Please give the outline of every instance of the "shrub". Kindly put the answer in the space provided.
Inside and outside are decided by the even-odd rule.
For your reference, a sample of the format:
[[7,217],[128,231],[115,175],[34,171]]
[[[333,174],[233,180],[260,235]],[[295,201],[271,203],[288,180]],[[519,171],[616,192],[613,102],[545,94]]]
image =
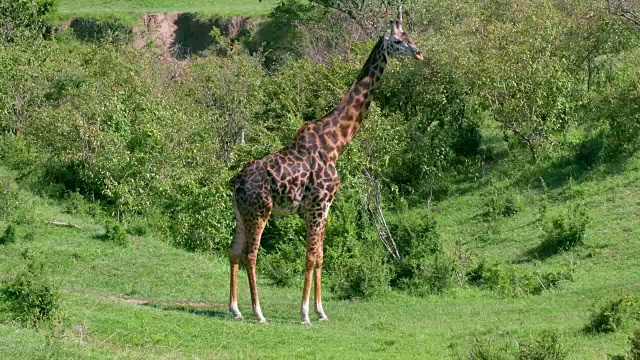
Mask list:
[[141,222],[132,222],[134,223],[129,223],[126,228],[126,232],[131,235],[136,236],[146,236],[148,233],[148,229],[147,225]]
[[19,189],[16,183],[7,177],[2,177],[0,180],[0,217],[6,218],[19,206],[20,202],[20,196]]
[[441,293],[452,285],[455,272],[454,261],[443,252],[441,240],[436,229],[436,222],[428,212],[411,211],[399,214],[397,218],[389,220],[389,228],[394,237],[399,252],[402,258],[399,262],[392,263],[392,272],[391,285],[411,292],[418,295]]
[[411,277],[400,278],[397,283],[397,287],[407,290],[412,293],[421,296],[429,294],[440,294],[453,285],[455,272],[454,262],[448,256],[441,254],[435,254],[435,255],[422,258],[412,263],[403,260],[403,263],[399,266],[410,266],[412,274]]
[[105,224],[105,233],[102,240],[112,242],[120,246],[128,246],[131,244],[126,232],[123,227],[119,224],[111,220],[107,220]]
[[165,232],[175,245],[190,251],[211,251],[221,253],[225,253],[230,243],[234,225],[230,191],[221,183],[223,179],[216,179],[214,183],[201,185],[186,179],[180,179],[172,182],[161,197],[165,201],[163,212],[167,217],[167,222],[165,226]]
[[565,251],[584,243],[584,238],[588,217],[583,209],[579,208],[575,208],[570,212],[554,217],[547,221],[544,228],[545,233],[543,241],[535,248],[529,251],[529,256],[544,258],[554,255],[561,251]]
[[54,11],[56,6],[56,0],[50,0],[23,1],[9,0],[0,0],[0,37],[5,43],[14,41],[18,37],[26,35],[33,34],[41,36],[50,34],[52,29],[44,20],[46,15]]
[[511,352],[505,345],[501,345],[497,344],[494,338],[474,338],[473,343],[469,352],[468,360],[506,360],[514,358]]
[[301,217],[295,216],[288,216],[278,220],[273,220],[269,222],[263,233],[261,243],[262,251],[266,252],[259,258],[258,263],[259,269],[263,273],[272,281],[274,285],[284,287],[291,286],[298,277],[303,273],[305,265],[305,257],[306,247],[305,243],[306,231],[305,221]]
[[94,18],[76,18],[71,21],[70,26],[74,34],[78,39],[89,42],[97,42],[106,41],[110,42],[119,41],[125,41],[130,37],[132,32],[130,27],[116,19],[105,19],[101,20]]
[[343,258],[335,259],[329,277],[330,288],[333,294],[340,299],[369,298],[388,289],[390,278],[390,272],[388,266],[384,263],[383,259],[372,255],[361,255],[353,258]]
[[638,330],[635,330],[630,338],[631,348],[629,354],[629,360],[640,360],[640,329],[636,329]]
[[526,341],[521,342],[518,354],[517,359],[522,360],[561,360],[566,358],[568,353],[567,352],[560,343],[558,336],[554,331],[548,331],[537,337],[531,337]]
[[11,224],[7,226],[7,227],[4,231],[4,232],[0,237],[0,245],[3,245],[15,242],[16,238],[16,232],[14,227]]
[[283,244],[275,249],[277,250],[265,254],[259,258],[258,262],[259,270],[263,273],[272,281],[273,285],[283,287],[287,287],[293,285],[296,279],[299,279],[304,270],[305,250],[305,246],[297,246],[290,244]]
[[640,321],[640,298],[629,294],[624,294],[619,297],[611,300],[602,306],[599,310],[592,313],[590,322],[585,328],[586,331],[597,333],[605,333],[614,332],[630,323]]
[[29,223],[33,221],[34,217],[33,206],[34,208],[33,199],[25,191],[21,191],[17,183],[12,179],[8,177],[0,177],[0,219],[18,224]]
[[452,147],[456,155],[467,157],[472,157],[480,154],[482,142],[482,136],[479,125],[477,123],[469,122],[465,122],[458,126],[455,132]]
[[485,201],[483,206],[484,210],[482,217],[495,220],[499,217],[512,217],[517,214],[521,206],[520,199],[512,194],[500,194],[496,191],[493,192]]
[[75,192],[68,192],[66,196],[66,201],[64,204],[64,212],[73,215],[80,214],[86,212],[87,203],[81,193]]
[[500,264],[487,265],[483,260],[476,267],[467,274],[467,279],[470,284],[481,288],[495,291],[502,295],[509,296],[538,295],[544,291],[556,288],[564,281],[573,281],[574,268],[570,267],[543,272],[538,269],[532,271],[526,268],[515,266],[516,265],[507,266]]
[[44,272],[44,267],[42,263],[32,261],[28,266],[26,270],[19,272],[0,289],[0,297],[3,301],[14,319],[28,326],[37,326],[42,323],[51,320],[57,315],[60,305],[60,297],[58,288],[50,280]]

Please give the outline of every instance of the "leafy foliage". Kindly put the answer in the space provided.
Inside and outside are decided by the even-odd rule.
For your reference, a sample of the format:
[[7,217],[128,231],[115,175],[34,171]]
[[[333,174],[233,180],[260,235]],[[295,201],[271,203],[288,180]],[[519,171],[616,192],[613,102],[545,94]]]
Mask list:
[[50,0],[22,1],[11,0],[2,0],[0,3],[0,36],[4,44],[12,42],[18,38],[33,35],[40,36],[50,34],[52,30],[51,26],[45,21],[47,15],[55,10],[56,6],[56,0]]
[[568,354],[560,342],[557,334],[551,330],[543,333],[539,336],[530,338],[526,341],[521,342],[520,348],[518,354],[517,359],[522,360],[561,360],[566,358]]
[[105,224],[105,233],[103,236],[103,241],[108,241],[120,246],[130,246],[130,241],[124,228],[119,224],[109,220]]
[[640,330],[635,330],[630,338],[631,347],[629,355],[629,359],[632,360],[636,360],[640,359]]
[[590,322],[585,328],[585,330],[597,333],[604,333],[613,332],[628,324],[640,321],[640,300],[635,296],[628,294],[624,294],[619,297],[611,299],[606,303],[602,305],[600,309],[594,312],[591,316]]
[[4,245],[15,242],[16,238],[16,231],[14,226],[10,224],[6,228],[0,237],[0,245]]
[[479,287],[495,291],[501,295],[508,296],[538,295],[544,291],[556,288],[562,283],[568,281],[573,281],[574,277],[574,268],[568,267],[544,272],[538,269],[530,270],[526,268],[513,265],[509,266],[500,264],[487,265],[483,260],[476,267],[467,274],[467,278],[470,284]]
[[584,244],[584,235],[588,221],[588,218],[584,209],[576,208],[571,211],[551,218],[545,226],[545,235],[544,239],[536,248],[532,250],[532,255],[544,258],[565,250]]
[[39,262],[31,260],[26,269],[20,271],[0,288],[0,298],[14,319],[25,325],[32,326],[37,326],[43,323],[51,320],[57,316],[60,306],[60,296],[59,291],[47,276],[44,271],[44,265]]

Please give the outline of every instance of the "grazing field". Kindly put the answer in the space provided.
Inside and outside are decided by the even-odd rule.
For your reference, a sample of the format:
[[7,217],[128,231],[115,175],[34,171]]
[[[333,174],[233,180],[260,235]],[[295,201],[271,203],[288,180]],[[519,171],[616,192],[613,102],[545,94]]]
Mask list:
[[228,1],[224,0],[202,1],[189,1],[181,0],[177,1],[163,0],[135,0],[131,1],[117,0],[108,0],[104,1],[96,0],[59,0],[59,14],[64,17],[85,16],[89,15],[116,16],[124,15],[137,16],[149,13],[182,12],[196,12],[205,15],[223,15],[228,16],[235,15],[258,16],[264,15],[269,12],[271,8],[277,4],[277,0],[246,0]]
[[[562,2],[554,0],[417,0],[408,4],[389,34],[379,27],[394,10],[386,0],[190,1],[60,1],[57,14],[49,1],[0,1],[0,359],[218,359],[237,358],[577,360],[588,359],[636,360],[640,351],[640,27],[640,10],[597,0]],[[227,309],[229,268],[226,252],[235,231],[233,198],[229,184],[244,164],[282,149],[306,129],[313,129],[317,144],[289,146],[293,158],[321,170],[309,158],[322,146],[315,159],[330,161],[344,139],[352,139],[336,163],[341,185],[329,212],[324,242],[323,297],[328,323],[311,316],[312,327],[301,326],[299,310],[305,258],[306,223],[301,215],[270,219],[264,231],[258,258],[258,282],[266,326],[254,323],[245,271],[240,271],[240,307],[245,319],[234,320]],[[312,187],[318,178],[334,176],[330,165],[322,173],[292,177],[290,186]],[[393,47],[422,60],[379,56]],[[341,120],[302,124],[344,111]],[[364,88],[377,85],[384,68],[384,79],[372,99]],[[287,162],[279,180],[301,165]],[[261,16],[259,20],[218,15]]]
[[[586,194],[583,198],[592,219],[583,248],[547,261],[542,267],[569,262],[577,263],[576,280],[538,296],[510,297],[471,288],[460,288],[441,295],[420,297],[391,293],[366,301],[339,301],[328,293],[325,308],[331,320],[306,329],[298,323],[299,284],[289,288],[276,288],[260,276],[263,311],[271,324],[264,326],[253,324],[245,276],[241,276],[241,308],[246,320],[234,322],[226,309],[228,272],[226,259],[175,249],[153,236],[133,237],[132,248],[124,248],[99,240],[104,227],[88,216],[72,216],[63,212],[60,204],[34,197],[30,198],[35,207],[33,225],[19,227],[17,243],[0,247],[0,282],[25,262],[20,255],[26,251],[45,262],[48,273],[62,287],[64,326],[57,330],[27,329],[11,324],[0,325],[0,357],[22,359],[44,356],[54,358],[109,358],[125,356],[131,358],[409,358],[466,358],[475,338],[488,337],[511,348],[544,330],[555,330],[568,352],[568,359],[601,359],[608,354],[623,353],[627,346],[627,331],[598,335],[584,333],[583,329],[596,305],[623,292],[640,295],[640,268],[637,264],[640,253],[640,160],[634,158],[607,177],[594,176],[553,195],[574,191]],[[525,250],[535,245],[539,229],[530,223],[535,213],[524,212],[500,224],[501,241],[468,245],[471,251],[485,254],[491,259],[517,263],[521,261]],[[450,238],[472,238],[487,230],[473,217],[482,205],[482,190],[442,202],[435,210],[443,236]],[[78,225],[83,229],[61,228],[45,224],[52,220]],[[526,200],[535,204],[540,198],[532,196]],[[12,175],[2,170],[3,180]]]

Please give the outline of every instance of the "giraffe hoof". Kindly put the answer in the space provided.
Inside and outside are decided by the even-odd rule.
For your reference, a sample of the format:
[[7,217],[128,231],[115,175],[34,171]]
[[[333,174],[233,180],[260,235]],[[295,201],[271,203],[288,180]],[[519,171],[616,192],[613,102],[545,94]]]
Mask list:
[[255,322],[258,324],[261,325],[267,325],[269,324],[266,319],[262,319]]
[[327,321],[329,320],[327,316],[325,315],[324,315],[320,317],[319,320],[320,321]]
[[305,320],[301,322],[302,325],[307,327],[311,327],[312,326],[312,322],[311,324],[310,320]]
[[235,315],[233,316],[233,320],[243,320],[243,316],[240,314]]

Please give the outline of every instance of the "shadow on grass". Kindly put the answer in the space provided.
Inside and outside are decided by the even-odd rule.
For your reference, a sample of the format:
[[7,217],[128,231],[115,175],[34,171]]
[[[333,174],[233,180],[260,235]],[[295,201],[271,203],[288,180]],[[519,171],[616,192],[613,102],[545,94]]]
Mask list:
[[226,310],[226,305],[212,305],[208,304],[202,305],[174,304],[168,304],[148,302],[141,305],[152,307],[161,310],[169,311],[189,313],[197,315],[217,318],[226,320],[231,319],[231,315],[227,309]]
[[530,249],[525,252],[519,262],[527,262],[537,260],[541,261],[551,257],[566,250],[555,243],[551,241],[545,240],[533,248]]
[[[605,150],[605,141],[603,136],[596,137],[584,140],[573,154],[560,157],[550,162],[539,169],[535,170],[536,174],[526,173],[520,176],[519,182],[525,184],[532,185],[540,190],[544,190],[545,187],[550,190],[558,189],[567,185],[570,181],[574,181],[578,183],[588,180],[594,180],[590,176],[597,174],[598,177],[603,177],[624,171],[625,161],[627,158],[621,155],[617,156],[611,149]],[[544,185],[538,181],[532,181],[532,179],[543,179]]]

